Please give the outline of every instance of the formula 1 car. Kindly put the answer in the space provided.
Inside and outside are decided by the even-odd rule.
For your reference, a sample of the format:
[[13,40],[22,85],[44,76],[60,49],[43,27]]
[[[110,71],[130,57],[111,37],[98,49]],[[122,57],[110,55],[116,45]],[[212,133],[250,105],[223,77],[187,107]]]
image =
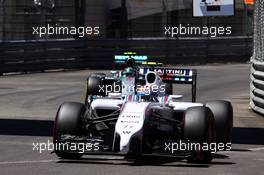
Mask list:
[[[55,147],[54,151],[58,157],[66,159],[74,159],[79,158],[84,154],[111,154],[137,159],[146,155],[184,158],[190,162],[210,163],[213,158],[214,151],[208,149],[201,149],[200,145],[210,145],[214,143],[220,143],[227,147],[230,144],[233,121],[233,112],[231,103],[226,101],[212,101],[205,104],[200,103],[196,103],[196,83],[197,71],[190,69],[183,69],[166,67],[140,66],[135,66],[132,59],[128,59],[126,63],[126,68],[122,71],[112,71],[110,77],[103,73],[96,73],[92,74],[87,78],[86,85],[86,90],[85,103],[71,102],[65,102],[59,107],[54,124],[53,139]],[[172,95],[172,84],[190,84],[192,87],[192,102],[181,102],[182,95]],[[183,142],[185,145],[185,149],[180,149]],[[192,146],[186,147],[187,143]]]

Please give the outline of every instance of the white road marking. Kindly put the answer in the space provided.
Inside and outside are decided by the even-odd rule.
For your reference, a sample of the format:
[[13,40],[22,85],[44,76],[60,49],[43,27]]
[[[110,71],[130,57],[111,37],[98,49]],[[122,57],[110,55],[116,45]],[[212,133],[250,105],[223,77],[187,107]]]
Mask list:
[[259,151],[264,150],[264,147],[259,147],[261,148],[254,148],[248,149],[251,151]]
[[0,165],[17,164],[26,164],[41,163],[46,163],[55,162],[59,160],[36,160],[34,161],[12,161],[0,162]]
[[24,142],[10,141],[0,141],[1,144],[5,144],[16,145],[25,145],[30,146],[33,144],[28,142]]

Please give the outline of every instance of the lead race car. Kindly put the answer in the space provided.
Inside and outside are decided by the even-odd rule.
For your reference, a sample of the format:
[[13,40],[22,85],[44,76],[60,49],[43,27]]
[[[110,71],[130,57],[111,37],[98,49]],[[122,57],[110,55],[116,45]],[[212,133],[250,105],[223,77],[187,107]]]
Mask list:
[[[98,73],[92,74],[87,78],[86,87],[85,103],[71,102],[65,102],[59,108],[54,123],[53,140],[55,147],[54,151],[58,157],[66,159],[74,159],[79,158],[84,154],[112,154],[137,159],[143,156],[161,156],[182,158],[186,158],[189,162],[210,163],[214,154],[208,145],[215,144],[221,144],[225,147],[230,146],[233,121],[233,111],[231,103],[226,101],[212,101],[205,104],[196,102],[196,88],[197,70],[155,66],[135,66],[135,62],[133,58],[128,58],[126,62],[126,68],[122,71],[111,71],[110,77],[103,73]],[[192,87],[192,102],[181,102],[182,95],[173,95],[172,84],[190,84]],[[208,150],[201,148],[201,145],[207,145]],[[185,144],[184,149],[180,149],[182,144]],[[60,144],[64,146],[62,150]]]

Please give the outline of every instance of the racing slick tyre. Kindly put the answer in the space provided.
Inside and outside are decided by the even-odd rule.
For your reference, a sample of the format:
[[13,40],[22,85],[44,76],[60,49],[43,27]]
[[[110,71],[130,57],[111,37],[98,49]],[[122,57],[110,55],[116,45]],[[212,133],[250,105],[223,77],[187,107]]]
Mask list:
[[62,104],[58,110],[54,124],[53,136],[54,150],[55,153],[58,157],[66,159],[77,159],[79,158],[83,155],[79,153],[70,153],[64,150],[60,150],[62,149],[54,146],[58,145],[64,142],[60,139],[62,135],[67,135],[80,136],[82,133],[82,127],[81,125],[82,117],[85,112],[85,107],[83,104],[75,102],[67,102]]
[[87,79],[87,85],[86,92],[86,96],[91,95],[103,95],[104,92],[100,92],[101,78],[105,77],[106,75],[103,73],[93,73],[95,74],[91,74]]
[[103,73],[93,73],[89,75],[86,81],[85,86],[86,86],[85,89],[84,97],[85,99],[84,98],[85,105],[87,105],[89,100],[88,101],[89,95],[104,95],[103,91],[101,94],[100,92],[101,78],[105,77],[107,75]]
[[[202,106],[198,106],[200,107],[192,107],[187,109],[185,114],[184,121],[184,139],[187,140],[191,141],[192,143],[199,144],[202,146],[204,144],[210,145],[209,144],[214,142],[215,140],[215,135],[214,120],[213,115],[210,109],[206,107]],[[187,160],[192,163],[205,163],[207,164],[211,162],[213,158],[213,156],[210,149],[204,150],[200,148],[197,151],[195,147],[193,156],[189,157]]]
[[231,142],[232,138],[233,117],[233,109],[231,103],[226,101],[213,101],[206,103],[206,105],[209,109],[210,108],[213,113],[215,122],[216,134],[216,142],[218,143],[222,143],[226,144]]
[[165,83],[165,91],[166,95],[173,95],[173,84],[171,83]]

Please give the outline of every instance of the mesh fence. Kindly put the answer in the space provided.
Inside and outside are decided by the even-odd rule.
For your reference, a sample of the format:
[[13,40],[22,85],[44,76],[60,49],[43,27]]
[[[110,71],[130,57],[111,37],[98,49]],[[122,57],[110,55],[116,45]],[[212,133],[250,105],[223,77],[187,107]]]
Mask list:
[[254,28],[254,56],[253,58],[258,61],[264,61],[264,54],[263,50],[264,46],[264,1],[262,0],[256,0],[255,3],[255,14],[254,19],[255,17]]
[[[232,27],[232,31],[230,35],[219,35],[219,37],[251,36],[253,33],[252,29],[253,5],[245,5],[244,0],[235,0],[235,12],[233,16],[211,17],[193,17],[193,7],[192,0],[75,0],[23,0],[0,0],[0,40],[19,40],[44,39],[32,34],[32,27],[40,26],[44,26],[48,24],[62,26],[100,26],[100,37],[113,39],[124,38],[157,38],[165,36],[164,26],[178,27],[181,25],[185,27],[197,27],[201,28],[206,27]],[[195,34],[178,35],[174,37],[208,37],[208,35],[194,32]],[[46,39],[56,39],[73,38],[74,36],[64,35],[66,36],[58,35],[49,36]]]

